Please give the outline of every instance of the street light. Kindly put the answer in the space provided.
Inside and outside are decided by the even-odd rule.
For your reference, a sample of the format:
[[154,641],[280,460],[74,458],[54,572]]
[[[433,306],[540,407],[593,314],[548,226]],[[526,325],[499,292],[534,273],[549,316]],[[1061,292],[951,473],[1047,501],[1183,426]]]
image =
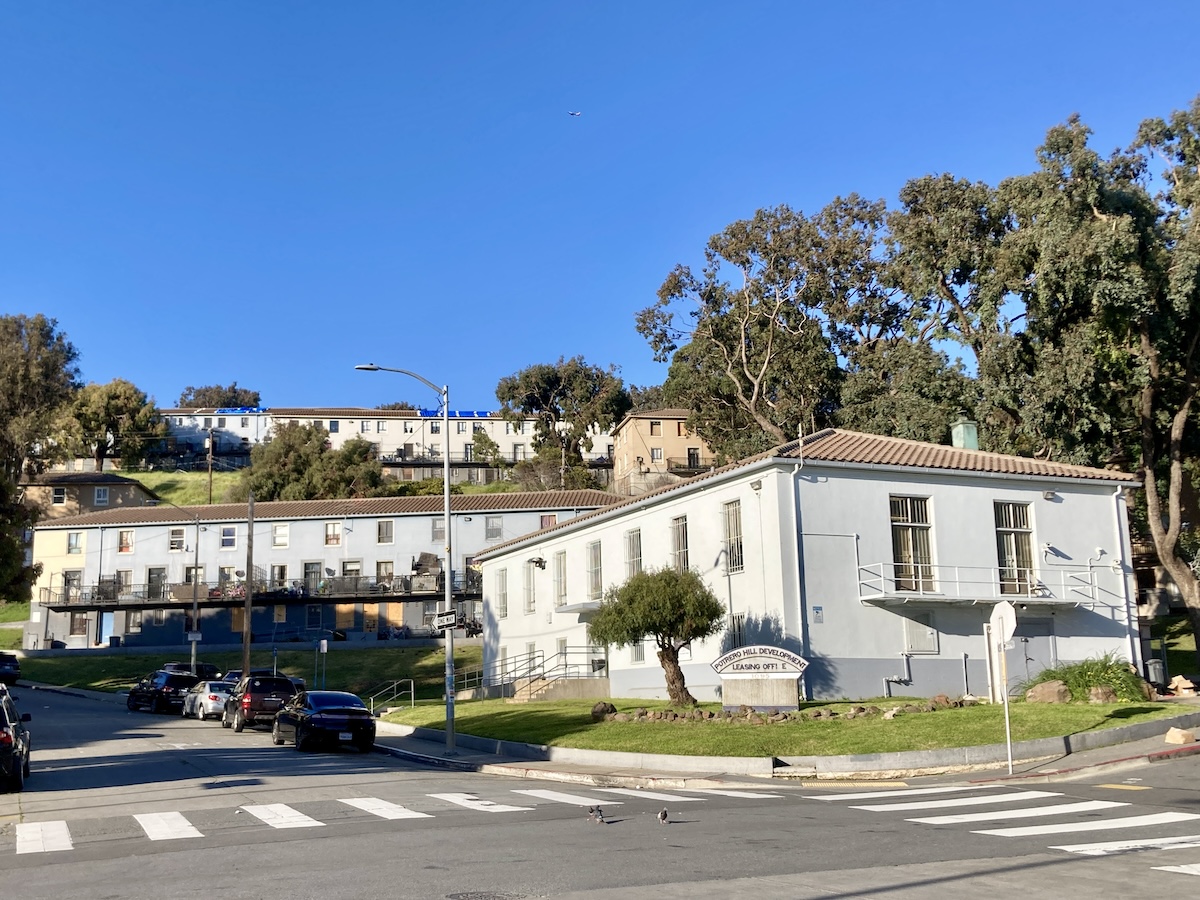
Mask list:
[[[442,414],[442,426],[444,446],[443,469],[444,480],[443,499],[445,549],[444,594],[445,613],[453,613],[452,576],[451,504],[450,499],[450,441],[448,395],[448,385],[440,387],[417,373],[405,369],[384,367],[372,363],[354,366],[357,370],[394,372],[412,377],[440,395]],[[455,756],[454,702],[455,695],[454,634],[455,622],[445,629],[446,651],[445,678],[446,756]]]

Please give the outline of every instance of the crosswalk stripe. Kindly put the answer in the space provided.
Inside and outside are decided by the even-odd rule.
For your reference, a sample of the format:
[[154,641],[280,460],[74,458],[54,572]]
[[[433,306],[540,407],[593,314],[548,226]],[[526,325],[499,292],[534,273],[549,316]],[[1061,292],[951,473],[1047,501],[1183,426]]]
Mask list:
[[1041,791],[1014,791],[1008,793],[976,797],[918,801],[909,803],[897,803],[857,806],[849,808],[877,812],[917,810],[983,805],[1061,796],[1061,793]]
[[180,812],[166,812],[164,813],[136,814],[134,818],[144,830],[150,840],[165,840],[200,837],[204,837]]
[[1200,818],[1200,814],[1167,812],[1147,815],[1105,820],[1020,827],[977,831],[972,833],[998,836],[1013,837],[1086,831],[1107,830],[1129,827],[1142,827],[1154,825],[1168,824]]
[[550,790],[535,790],[516,790],[512,792],[546,800],[580,806],[595,806],[603,804],[612,805],[622,805],[622,801],[599,799]]
[[657,800],[679,802],[700,801],[705,798],[662,793],[644,790],[619,788],[599,788],[602,792]]
[[242,809],[274,828],[323,827],[324,823],[311,818],[284,804],[268,804],[266,805],[243,806]]
[[1008,790],[1004,788],[997,788],[993,786],[944,786],[940,787],[880,791],[869,791],[844,794],[805,796],[801,799],[827,801],[857,800],[906,796],[932,795],[947,793],[961,793],[987,791]]
[[359,809],[385,819],[396,820],[410,818],[433,817],[429,814],[412,810],[400,805],[376,798],[351,798],[338,800],[339,802]]
[[16,828],[16,854],[43,852],[65,851],[73,849],[73,844],[66,821],[52,821],[40,823],[17,823]]
[[905,821],[924,824],[937,825],[1038,817],[1086,812],[1131,805],[1127,803],[1112,801],[1086,801],[1038,807],[1004,810],[992,810],[981,812],[909,819]]
[[1162,871],[1172,872],[1190,875],[1200,875],[1200,865],[1190,864],[1191,865],[1169,866],[1163,866],[1151,867],[1152,869]]
[[1164,837],[1141,839],[1054,846],[1049,848],[1084,855],[1101,856],[1125,852],[1155,849],[1190,849],[1200,847],[1200,835],[1187,835],[1183,836]]
[[439,793],[426,795],[436,799],[440,799],[445,801],[471,809],[487,812],[505,812],[524,811],[532,809],[531,807],[514,806],[496,803],[492,801],[480,799],[473,794],[465,793]]
[[723,796],[736,798],[757,799],[761,798],[770,799],[778,799],[783,797],[784,795],[762,792],[719,789],[686,789],[691,793],[696,793],[707,795]]

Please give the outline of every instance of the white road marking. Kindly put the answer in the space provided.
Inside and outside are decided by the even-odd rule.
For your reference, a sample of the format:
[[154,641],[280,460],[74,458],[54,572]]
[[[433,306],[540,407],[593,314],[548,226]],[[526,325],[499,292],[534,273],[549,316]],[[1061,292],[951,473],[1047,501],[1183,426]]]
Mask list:
[[394,820],[410,818],[433,817],[429,814],[415,811],[391,802],[376,798],[351,798],[338,800],[339,802],[359,809],[385,819]]
[[164,813],[138,814],[133,816],[146,833],[148,838],[152,840],[166,840],[186,838],[204,837],[180,812],[166,812]]
[[531,807],[524,807],[499,804],[489,800],[480,799],[473,794],[465,793],[439,793],[426,795],[434,798],[439,799],[474,810],[488,812],[507,812],[524,811],[532,809]]
[[1054,846],[1050,848],[1084,855],[1100,856],[1132,851],[1152,849],[1190,849],[1200,847],[1200,835],[1185,835],[1172,837],[1143,839]]
[[533,790],[516,790],[512,792],[551,801],[581,806],[614,805],[621,805],[622,801],[599,799],[550,790],[531,789]]
[[1162,871],[1173,872],[1190,875],[1200,875],[1200,865],[1192,864],[1191,865],[1169,866],[1165,866],[1151,867],[1152,869]]
[[935,825],[1036,817],[1086,812],[1131,805],[1127,803],[1112,801],[1087,801],[1048,806],[1007,810],[993,810],[973,813],[908,819],[905,821]]
[[962,786],[945,786],[941,787],[858,792],[846,794],[805,796],[801,799],[828,801],[855,800],[905,796],[930,795],[948,793],[966,793],[974,791],[985,791],[1008,790],[1004,788],[998,788],[991,786],[966,787]]
[[908,803],[898,803],[857,806],[849,808],[876,812],[932,809],[982,805],[1061,796],[1061,793],[1041,791],[1014,791],[1009,793],[977,797],[919,801]]
[[1155,814],[1097,821],[1030,826],[1002,829],[977,831],[972,833],[1009,837],[1090,831],[1168,824],[1200,818],[1200,814],[1167,812]]
[[697,793],[705,795],[711,795],[751,799],[778,799],[783,797],[784,795],[762,792],[721,789],[685,789],[692,793]]
[[324,823],[317,821],[284,804],[269,804],[267,805],[243,806],[242,809],[274,828],[323,827]]
[[644,790],[617,788],[599,788],[600,792],[674,802],[702,801],[703,797],[691,797],[673,794],[669,794]]
[[39,823],[17,823],[16,828],[16,854],[72,850],[73,846],[68,826],[64,820]]

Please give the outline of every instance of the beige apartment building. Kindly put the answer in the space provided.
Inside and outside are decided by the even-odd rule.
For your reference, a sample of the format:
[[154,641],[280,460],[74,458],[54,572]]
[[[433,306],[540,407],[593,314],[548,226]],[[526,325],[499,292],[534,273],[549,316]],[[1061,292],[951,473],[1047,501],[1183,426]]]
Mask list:
[[666,408],[629,414],[613,431],[614,483],[617,494],[632,496],[678,482],[709,470],[717,464],[714,455],[702,438],[687,429],[686,424],[690,411],[685,409]]

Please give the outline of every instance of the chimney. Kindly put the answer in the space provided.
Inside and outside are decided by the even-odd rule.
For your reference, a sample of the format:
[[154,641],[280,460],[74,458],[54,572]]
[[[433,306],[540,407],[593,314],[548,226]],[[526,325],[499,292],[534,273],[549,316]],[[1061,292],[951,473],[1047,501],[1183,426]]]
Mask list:
[[977,423],[961,416],[951,425],[951,432],[952,444],[955,448],[975,450],[979,450]]

